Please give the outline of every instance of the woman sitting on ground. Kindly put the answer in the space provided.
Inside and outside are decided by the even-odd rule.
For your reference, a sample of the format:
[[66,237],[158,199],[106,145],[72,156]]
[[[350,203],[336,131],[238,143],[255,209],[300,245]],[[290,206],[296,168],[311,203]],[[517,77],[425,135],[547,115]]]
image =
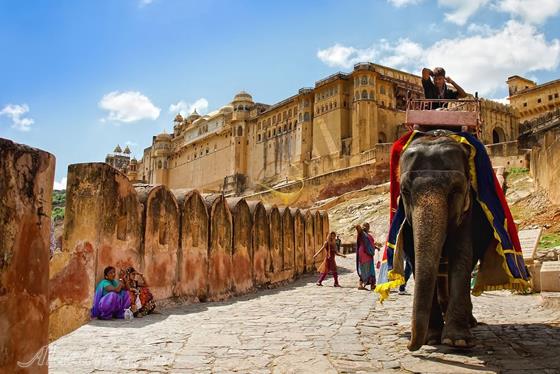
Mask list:
[[130,300],[128,292],[124,289],[124,285],[120,281],[115,279],[116,274],[115,267],[109,266],[104,269],[104,279],[100,281],[96,288],[92,307],[91,316],[99,319],[124,318],[124,310],[130,307]]
[[131,309],[134,313],[134,317],[142,317],[153,312],[156,306],[153,296],[149,290],[142,274],[138,272],[132,267],[128,267],[124,273],[122,278],[126,289],[128,290],[131,303]]

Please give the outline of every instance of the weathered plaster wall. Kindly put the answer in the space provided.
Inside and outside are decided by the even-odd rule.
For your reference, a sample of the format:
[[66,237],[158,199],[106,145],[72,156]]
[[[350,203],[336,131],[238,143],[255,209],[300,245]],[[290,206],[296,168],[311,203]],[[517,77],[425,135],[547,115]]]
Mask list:
[[543,134],[539,141],[540,145],[532,148],[531,156],[530,169],[535,181],[537,188],[546,190],[549,198],[554,204],[560,204],[560,185],[558,182],[560,179],[560,129],[554,129]]
[[[318,211],[314,216],[309,213],[310,226],[297,209],[273,206],[266,207],[259,201],[248,202],[242,198],[226,200],[222,195],[202,195],[194,190],[170,190],[161,185],[131,185],[124,175],[106,164],[79,164],[69,166],[64,251],[51,260],[50,325],[50,338],[55,339],[88,322],[95,285],[102,279],[103,269],[110,264],[119,270],[127,266],[133,266],[143,274],[156,300],[178,297],[193,301],[222,300],[234,294],[243,294],[257,287],[289,280],[308,269],[313,270],[314,266],[306,266],[306,251],[315,253],[315,236],[324,237],[324,219]],[[321,230],[316,234],[315,227]]]
[[[55,163],[54,156],[46,152],[19,144],[0,138],[0,372],[13,373],[48,373],[48,353],[44,348],[48,343],[48,319],[49,311],[48,294],[50,227],[51,205]],[[30,362],[39,353],[39,361],[34,361],[29,368],[19,367],[17,362]]]

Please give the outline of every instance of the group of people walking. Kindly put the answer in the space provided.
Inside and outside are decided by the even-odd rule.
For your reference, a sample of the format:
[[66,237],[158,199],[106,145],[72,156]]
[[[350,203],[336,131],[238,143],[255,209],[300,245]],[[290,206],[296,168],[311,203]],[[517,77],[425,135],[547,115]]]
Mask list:
[[[380,251],[381,249],[374,239],[370,232],[370,226],[368,222],[355,227],[357,233],[356,246],[356,269],[359,279],[358,290],[366,290],[369,285],[371,290],[374,290],[376,286],[376,271],[380,266],[380,261],[375,262],[375,250]],[[323,261],[318,268],[320,275],[316,285],[321,287],[329,272],[334,277],[334,287],[340,287],[335,257],[337,256],[346,257],[344,254],[340,253],[340,240],[335,232],[331,232],[322,247],[314,254],[313,258],[316,258],[323,250],[325,254]],[[399,294],[406,294],[406,283],[412,273],[412,268],[408,260],[405,264],[405,283],[399,287]]]

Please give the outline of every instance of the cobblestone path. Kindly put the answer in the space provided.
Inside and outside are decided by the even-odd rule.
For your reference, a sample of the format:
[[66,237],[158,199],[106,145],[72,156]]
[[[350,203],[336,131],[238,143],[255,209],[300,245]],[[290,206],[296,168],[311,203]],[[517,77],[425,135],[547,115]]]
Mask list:
[[560,373],[560,312],[539,308],[539,296],[515,296],[508,292],[492,292],[474,299],[475,317],[482,323],[474,331],[479,344],[470,351],[455,350],[441,346],[425,346],[413,354],[406,349],[410,328],[412,296],[394,294],[381,306],[371,292],[357,290],[353,256],[339,261],[342,288],[332,288],[332,277],[324,281],[325,287],[314,286],[315,276],[306,276],[287,286],[258,292],[219,303],[194,304],[165,310],[160,314],[130,321],[93,321],[50,345],[49,359],[50,373],[108,372],[200,372],[215,373],[236,372],[269,373],[406,372],[437,373],[497,372],[510,373]]

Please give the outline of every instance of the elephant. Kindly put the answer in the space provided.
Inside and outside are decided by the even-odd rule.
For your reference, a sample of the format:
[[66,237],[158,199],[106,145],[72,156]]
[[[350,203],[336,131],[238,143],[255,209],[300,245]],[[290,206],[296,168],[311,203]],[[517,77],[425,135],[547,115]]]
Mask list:
[[471,184],[469,169],[469,148],[449,137],[428,134],[413,140],[400,156],[400,194],[406,219],[401,230],[405,243],[412,244],[404,246],[404,255],[412,264],[415,281],[411,326],[412,330],[408,350],[417,350],[424,344],[439,344],[467,348],[475,344],[470,329],[477,323],[472,314],[472,304],[470,292],[470,282],[472,270],[493,240],[493,230],[476,200],[476,196]]

